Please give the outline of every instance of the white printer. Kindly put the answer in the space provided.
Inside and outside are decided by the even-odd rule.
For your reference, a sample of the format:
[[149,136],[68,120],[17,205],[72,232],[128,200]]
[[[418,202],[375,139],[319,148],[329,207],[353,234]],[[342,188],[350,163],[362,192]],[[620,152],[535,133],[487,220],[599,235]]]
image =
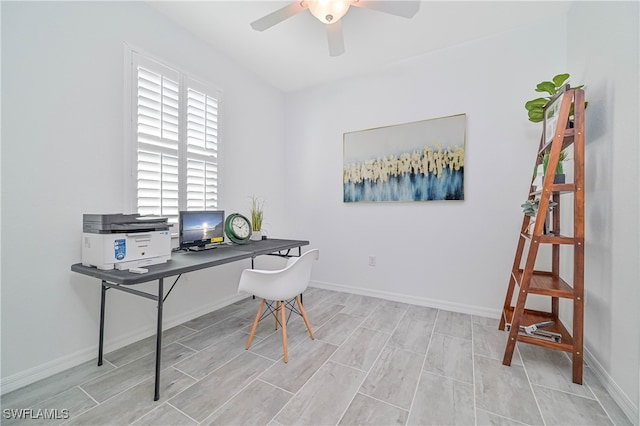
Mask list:
[[142,216],[138,214],[119,214],[83,214],[83,225],[82,262],[83,266],[92,266],[102,270],[117,269],[123,270],[168,262],[171,257],[171,237],[167,218],[155,216]]

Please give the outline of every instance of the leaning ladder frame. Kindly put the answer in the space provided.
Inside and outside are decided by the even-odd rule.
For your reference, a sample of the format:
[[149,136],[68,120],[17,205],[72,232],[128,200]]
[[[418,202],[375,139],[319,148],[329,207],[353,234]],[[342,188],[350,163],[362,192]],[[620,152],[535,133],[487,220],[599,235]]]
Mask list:
[[[563,96],[558,117],[558,125],[550,142],[546,142],[544,128],[535,165],[537,169],[545,152],[550,151],[547,170],[541,191],[534,191],[533,180],[528,200],[539,198],[539,206],[532,234],[528,232],[529,216],[524,217],[504,304],[499,330],[510,324],[509,334],[502,364],[510,366],[515,346],[518,341],[572,353],[572,378],[574,383],[581,384],[583,373],[584,293],[584,145],[585,138],[584,99],[583,89],[567,89],[553,97],[548,105],[552,104],[559,96]],[[555,174],[561,151],[572,144],[574,148],[574,183],[554,184]],[[573,193],[573,236],[563,236],[560,232],[560,195],[566,193]],[[522,333],[521,326],[553,320],[554,324],[548,330],[561,336],[560,342],[551,341]],[[574,254],[572,286],[560,277],[560,245],[572,245]],[[551,272],[534,270],[540,244],[551,244]],[[528,294],[551,296],[551,312],[526,309],[526,303]],[[560,298],[573,300],[572,334],[560,320]],[[551,233],[543,233],[549,214],[550,199],[556,202],[551,223]],[[574,127],[568,126],[572,103],[574,107]],[[524,267],[520,268],[527,240],[529,247]],[[519,288],[516,305],[511,305],[517,285]]]

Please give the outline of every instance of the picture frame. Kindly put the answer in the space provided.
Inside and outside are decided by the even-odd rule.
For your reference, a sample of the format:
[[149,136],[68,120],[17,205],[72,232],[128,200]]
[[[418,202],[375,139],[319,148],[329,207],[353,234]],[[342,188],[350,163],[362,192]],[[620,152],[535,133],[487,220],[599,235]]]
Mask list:
[[563,99],[565,94],[569,87],[569,85],[565,85],[559,90],[543,109],[543,139],[545,144],[549,144],[553,139],[558,126],[558,120]]
[[450,116],[344,133],[343,138],[343,202],[403,202],[445,200],[464,200],[464,170],[466,135],[466,113]]

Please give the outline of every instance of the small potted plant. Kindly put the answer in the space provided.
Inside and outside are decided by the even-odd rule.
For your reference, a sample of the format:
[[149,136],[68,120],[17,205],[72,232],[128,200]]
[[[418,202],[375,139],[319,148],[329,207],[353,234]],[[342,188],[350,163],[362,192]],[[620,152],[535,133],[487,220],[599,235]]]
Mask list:
[[[529,120],[535,123],[542,122],[543,120],[543,112],[544,108],[551,99],[563,86],[567,84],[570,74],[565,73],[563,74],[559,74],[553,77],[552,81],[543,81],[537,85],[535,91],[549,94],[549,96],[536,98],[525,103],[525,107],[528,112]],[[569,114],[570,120],[570,125],[572,124],[573,110],[573,103]],[[572,88],[581,88],[584,86],[582,85]],[[585,101],[585,109],[588,103]]]
[[[554,184],[565,184],[565,176],[563,168],[563,163],[567,158],[567,153],[561,150],[558,163],[556,168],[556,172],[554,178]],[[549,157],[549,152],[545,152],[543,159],[543,169],[545,176],[546,174],[548,165]]]
[[261,232],[263,220],[263,211],[264,201],[261,202],[256,196],[252,196],[251,215],[252,231],[251,240],[262,240],[262,232]]
[[[531,217],[530,223],[528,227],[528,232],[532,234],[535,223],[535,217],[537,216],[539,207],[540,199],[530,199],[524,202],[521,206],[525,215]],[[558,203],[551,201],[549,201],[548,211],[552,211],[553,207]],[[544,234],[548,234],[547,224],[545,220],[544,230]]]

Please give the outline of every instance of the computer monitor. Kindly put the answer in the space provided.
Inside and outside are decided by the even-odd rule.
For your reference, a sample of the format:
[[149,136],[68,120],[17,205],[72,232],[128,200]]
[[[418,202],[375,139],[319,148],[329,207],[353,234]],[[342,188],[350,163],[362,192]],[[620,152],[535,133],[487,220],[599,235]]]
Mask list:
[[179,216],[179,243],[181,249],[200,248],[210,245],[218,244],[224,242],[224,229],[225,213],[221,210],[215,211],[180,211]]

